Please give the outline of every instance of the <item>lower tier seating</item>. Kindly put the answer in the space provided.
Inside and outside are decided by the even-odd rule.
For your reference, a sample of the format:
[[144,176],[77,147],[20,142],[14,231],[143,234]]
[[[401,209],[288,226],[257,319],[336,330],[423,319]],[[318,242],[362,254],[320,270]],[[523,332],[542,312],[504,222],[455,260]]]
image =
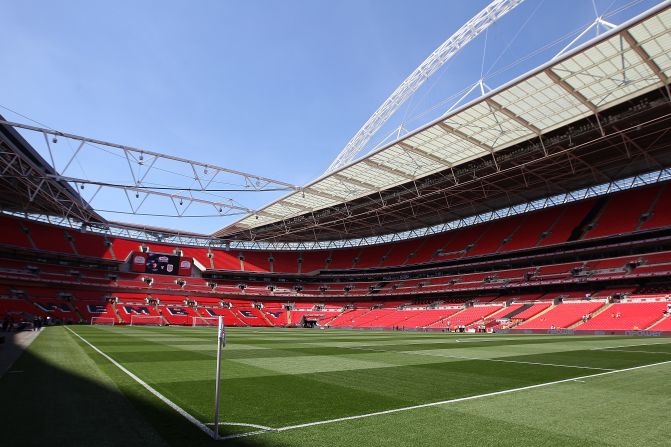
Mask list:
[[611,306],[603,312],[586,322],[576,327],[576,329],[583,330],[641,330],[646,329],[664,316],[664,312],[668,310],[667,303],[663,302],[634,302],[632,303],[618,303]]
[[605,305],[605,302],[595,302],[573,302],[560,304],[549,310],[547,312],[517,326],[516,329],[537,329],[566,328],[580,321],[586,315],[592,314]]

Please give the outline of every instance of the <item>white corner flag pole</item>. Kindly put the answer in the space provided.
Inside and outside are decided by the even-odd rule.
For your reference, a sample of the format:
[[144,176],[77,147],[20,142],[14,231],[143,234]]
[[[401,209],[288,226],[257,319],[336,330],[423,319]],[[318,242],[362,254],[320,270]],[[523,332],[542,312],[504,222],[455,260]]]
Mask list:
[[226,346],[226,336],[223,316],[218,316],[218,336],[216,369],[215,390],[215,399],[214,422],[214,439],[219,439],[219,417],[220,395],[220,384],[221,362],[221,358],[222,348]]

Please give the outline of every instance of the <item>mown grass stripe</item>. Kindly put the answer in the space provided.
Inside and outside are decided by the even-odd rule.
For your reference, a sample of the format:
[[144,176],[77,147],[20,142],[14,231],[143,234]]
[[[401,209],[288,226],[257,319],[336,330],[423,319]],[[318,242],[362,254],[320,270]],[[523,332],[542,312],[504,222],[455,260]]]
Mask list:
[[160,393],[126,368],[78,334],[70,329],[69,327],[65,326],[66,329],[81,340],[92,349],[102,356],[130,377],[144,388],[194,425],[209,436],[215,439],[215,433],[204,424],[182,408]]
[[[373,417],[445,405],[508,394],[525,391],[570,382],[580,382],[592,378],[638,370],[651,367],[665,365],[671,363],[671,361],[666,361],[651,364],[587,375],[521,387],[477,395],[458,398],[386,410],[364,414],[331,419],[287,426],[275,428],[267,427],[275,432],[282,432],[310,427]],[[267,433],[267,431],[255,431],[231,435],[237,438],[251,436]]]
[[460,360],[480,361],[497,362],[519,364],[523,364],[569,368],[586,369],[608,371],[614,371],[614,368],[604,368],[574,365],[523,361],[501,359],[495,358],[480,358],[461,356],[442,354],[429,354],[424,352],[402,351],[391,351],[360,347],[350,347],[349,349],[361,350],[384,353],[389,353],[413,355],[418,355],[432,357],[450,358]]

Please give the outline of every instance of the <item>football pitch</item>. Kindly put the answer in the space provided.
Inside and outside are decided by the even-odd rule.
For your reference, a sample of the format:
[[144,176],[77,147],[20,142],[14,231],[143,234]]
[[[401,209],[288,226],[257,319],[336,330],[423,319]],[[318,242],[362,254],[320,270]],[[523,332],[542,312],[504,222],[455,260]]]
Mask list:
[[[68,421],[94,419],[97,428],[81,427],[97,434],[96,445],[113,441],[119,429],[138,434],[125,437],[126,443],[148,445],[330,445],[576,445],[669,445],[671,402],[671,339],[622,337],[418,333],[264,328],[228,328],[228,346],[223,350],[220,441],[212,440],[216,351],[216,330],[210,328],[78,326],[47,329],[12,369],[20,372],[0,378],[1,395],[19,399],[31,393],[31,385],[43,387],[40,375],[50,372],[51,390],[61,381],[66,387],[91,387],[87,395],[78,396],[79,391],[63,392],[61,414],[52,418]],[[5,415],[16,424],[27,424],[31,413],[19,403],[18,412]],[[108,427],[96,421],[107,414]]]

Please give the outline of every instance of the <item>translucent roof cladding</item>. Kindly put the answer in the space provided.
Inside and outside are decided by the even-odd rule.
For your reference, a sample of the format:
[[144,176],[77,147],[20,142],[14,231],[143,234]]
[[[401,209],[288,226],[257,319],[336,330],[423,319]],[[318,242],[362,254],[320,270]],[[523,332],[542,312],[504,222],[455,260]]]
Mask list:
[[616,35],[606,41],[587,50],[553,67],[553,71],[580,93],[591,103],[597,107],[606,107],[633,93],[640,94],[646,87],[660,85],[660,80],[635,51],[629,47],[622,36]]
[[669,32],[669,24],[671,21],[671,10],[667,10],[631,29],[630,32],[632,36],[641,46],[644,51],[651,57],[666,76],[671,76],[671,53],[668,52],[671,47],[671,32]]
[[340,170],[318,179],[306,186],[303,192],[292,193],[221,231],[221,234],[262,226],[340,204],[400,185],[502,150],[513,145],[566,125],[664,85],[671,73],[671,10],[667,8],[631,22],[598,38],[577,50],[524,76],[402,139],[372,153]]
[[546,131],[551,129],[576,117],[583,118],[591,113],[590,109],[576,98],[568,94],[566,90],[553,81],[545,72],[511,87],[497,95],[501,105],[519,116],[524,116],[538,127]]

